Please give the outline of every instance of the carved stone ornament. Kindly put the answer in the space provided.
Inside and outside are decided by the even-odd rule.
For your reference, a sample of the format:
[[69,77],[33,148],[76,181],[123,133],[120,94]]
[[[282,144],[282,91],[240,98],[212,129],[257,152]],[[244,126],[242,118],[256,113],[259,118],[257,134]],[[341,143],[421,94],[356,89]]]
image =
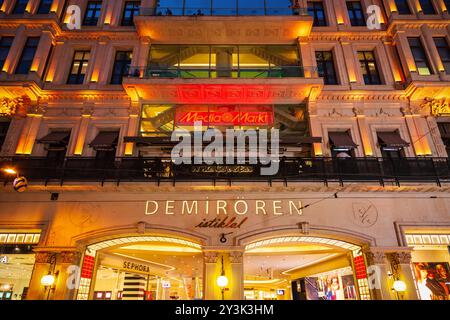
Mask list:
[[204,252],[204,259],[205,263],[217,263],[219,256],[218,252],[206,251],[208,252]]
[[67,252],[62,252],[60,255],[61,259],[61,263],[76,264],[78,264],[81,257],[81,255],[79,252],[69,251],[65,251]]
[[27,98],[23,97],[19,97],[14,99],[10,99],[6,97],[2,97],[4,98],[0,98],[0,116],[14,116],[19,110],[20,109],[25,109],[29,102]]
[[49,261],[51,257],[51,253],[47,252],[37,252],[35,256],[35,262],[38,263],[49,263]]
[[232,263],[242,263],[243,261],[243,252],[241,251],[231,251],[229,254],[231,264]]
[[436,99],[426,98],[422,104],[419,106],[423,109],[426,109],[430,110],[431,115],[438,116],[446,116],[450,115],[450,99],[444,98],[440,99]]
[[385,264],[387,263],[387,258],[385,252],[381,251],[374,250],[369,248],[365,249],[363,251],[364,255],[365,254],[367,261],[368,265]]

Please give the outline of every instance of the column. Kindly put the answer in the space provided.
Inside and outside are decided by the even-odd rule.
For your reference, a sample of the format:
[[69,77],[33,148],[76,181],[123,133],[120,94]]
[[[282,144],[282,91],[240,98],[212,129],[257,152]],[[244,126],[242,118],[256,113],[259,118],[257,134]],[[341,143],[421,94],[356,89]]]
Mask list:
[[[129,109],[129,115],[127,132],[126,136],[136,136],[138,130],[140,105],[139,102],[131,102],[131,105]],[[125,143],[124,154],[124,155],[128,156],[132,156],[133,155],[134,143]]]
[[446,148],[441,138],[437,124],[436,118],[434,117],[429,116],[424,119],[425,120],[427,124],[428,132],[430,132],[430,135],[434,145],[436,154],[434,155],[437,157],[445,157],[445,158],[449,156],[447,153]]
[[108,1],[106,4],[106,9],[104,21],[104,25],[112,25],[113,21],[113,14],[114,8],[117,2],[119,1]]
[[55,47],[52,59],[50,61],[46,77],[44,81],[56,84],[61,84],[63,81],[64,71],[63,73],[65,58],[63,60],[66,49],[66,43],[67,39],[61,37],[56,39],[55,43]]
[[413,272],[411,266],[411,248],[406,248],[403,250],[392,252],[387,254],[391,267],[391,271],[393,275],[393,281],[398,280],[403,281],[406,285],[406,292],[397,294],[394,290],[395,298],[402,300],[418,300],[418,297],[414,280]]
[[20,136],[18,144],[16,150],[16,154],[23,154],[30,155],[34,146],[43,116],[45,112],[45,105],[41,104],[42,105],[35,105],[30,107],[27,112],[27,119]]
[[26,30],[25,25],[21,24],[18,28],[10,49],[2,69],[2,71],[12,74],[14,71],[20,57],[20,54],[24,45],[26,41],[26,36],[25,32]]
[[388,279],[389,263],[385,251],[382,249],[372,247],[370,248],[364,248],[363,253],[365,254],[368,267],[367,271],[369,286],[373,300],[393,300],[391,286]]
[[383,40],[383,46],[386,53],[386,56],[389,62],[389,66],[391,67],[392,73],[395,83],[400,83],[404,81],[403,77],[402,68],[397,58],[396,59],[397,55],[395,51],[396,50],[392,41],[387,38]]
[[36,53],[31,66],[30,71],[36,72],[40,79],[43,75],[43,73],[48,56],[49,56],[52,44],[52,39],[53,37],[51,31],[43,30],[41,35],[38,47],[37,48]]
[[298,38],[298,40],[300,51],[300,55],[304,72],[304,77],[307,78],[311,78],[316,76],[314,70],[313,66],[315,65],[315,58],[313,59],[312,49],[307,37],[301,37],[303,38]]
[[341,37],[340,42],[343,52],[345,63],[350,84],[359,82],[358,81],[358,75],[355,63],[355,56],[353,50],[353,48],[348,38],[346,37]]
[[408,112],[408,113],[404,115],[404,116],[411,139],[411,143],[414,149],[415,153],[416,156],[423,155],[424,153],[422,149],[421,141],[421,137],[420,137],[418,132],[417,132],[414,120],[412,114]]
[[406,35],[404,31],[397,31],[396,35],[394,36],[394,40],[397,46],[400,58],[401,59],[403,63],[402,64],[404,69],[404,73],[407,75],[414,73],[417,73],[417,69],[415,63],[415,61],[410,48]]
[[382,0],[384,3],[384,5],[387,10],[388,16],[393,13],[398,13],[398,9],[396,5],[395,0]]
[[[310,126],[311,134],[314,137],[322,137],[322,132],[320,122],[318,118],[317,111],[317,102],[315,101],[309,101],[308,104],[308,110],[310,122]],[[322,143],[315,143],[313,144],[314,156],[324,156],[323,147],[323,140]]]
[[218,262],[219,260],[219,253],[211,251],[204,251],[204,265],[203,288],[203,300],[221,300],[220,292],[217,292],[216,288],[217,286],[216,282],[218,274],[220,275],[220,267]]
[[428,25],[424,24],[421,27],[422,34],[425,42],[425,49],[429,54],[431,59],[430,60],[431,65],[434,67],[435,71],[441,73],[445,76],[445,69],[440,56],[433,39],[432,33]]
[[354,107],[353,111],[355,115],[361,139],[363,145],[364,155],[369,157],[374,156],[371,140],[370,134],[369,134],[367,129],[366,118],[364,114],[363,106],[362,104],[358,107]]
[[83,153],[86,137],[88,130],[92,113],[93,115],[94,106],[89,104],[85,104],[85,105],[81,112],[81,118],[79,124],[78,132],[76,138],[76,140],[73,152],[74,155],[79,155],[79,156],[83,155]]
[[147,66],[148,61],[149,57],[150,45],[150,38],[148,37],[140,37],[139,47],[137,56],[137,60],[135,64],[134,65],[138,67],[140,71],[140,78],[144,77],[145,73],[145,69]]
[[232,300],[244,300],[244,278],[243,255],[243,251],[232,251],[229,253],[231,268],[231,274],[230,285],[231,293],[229,299]]
[[87,74],[87,79],[90,79],[90,83],[97,83],[99,80],[99,76],[102,70],[104,72],[106,71],[101,69],[103,69],[103,65],[105,61],[104,58],[106,54],[107,45],[110,39],[106,36],[102,36],[98,38],[98,43],[96,44],[91,56],[88,67]]
[[64,8],[64,4],[65,0],[53,0],[50,10],[51,13],[54,13],[58,16],[56,17],[61,17],[64,13],[62,12]]

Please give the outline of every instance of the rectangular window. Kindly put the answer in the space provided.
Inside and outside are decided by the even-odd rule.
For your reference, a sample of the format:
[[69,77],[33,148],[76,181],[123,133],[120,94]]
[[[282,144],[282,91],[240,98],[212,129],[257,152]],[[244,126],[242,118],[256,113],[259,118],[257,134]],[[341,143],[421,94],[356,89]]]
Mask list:
[[87,5],[85,16],[83,21],[83,25],[88,26],[97,26],[101,11],[102,3],[101,1],[89,1]]
[[408,38],[408,40],[413,57],[416,65],[417,71],[419,75],[428,75],[432,74],[432,70],[430,66],[429,61],[428,59],[420,38],[418,37],[414,37],[412,38]]
[[445,37],[435,37],[434,40],[436,46],[443,65],[445,70],[447,74],[450,74],[450,49],[447,41]]
[[450,155],[450,123],[448,122],[438,122],[438,128],[443,142],[446,148],[448,155]]
[[83,84],[87,68],[90,55],[90,51],[75,51],[68,80],[67,83],[70,84]]
[[49,14],[50,12],[51,7],[53,0],[41,0],[37,11],[37,14]]
[[30,71],[31,65],[35,55],[39,41],[40,37],[29,37],[26,42],[22,52],[22,54],[16,69],[15,73],[18,74],[26,74]]
[[125,2],[121,24],[123,26],[133,26],[134,24],[133,17],[139,15],[139,13],[140,1],[129,1]]
[[325,13],[324,6],[322,1],[309,1],[307,2],[308,8],[308,14],[312,16],[313,18],[313,26],[327,26],[326,14]]
[[7,132],[9,128],[10,124],[10,121],[0,121],[0,152],[6,138]]
[[436,13],[435,9],[431,0],[419,0],[420,5],[424,14],[436,14]]
[[395,0],[395,5],[396,3],[397,10],[400,15],[407,15],[411,14],[411,12],[410,8],[408,4],[408,0]]
[[378,70],[376,61],[375,56],[373,51],[358,51],[358,59],[360,64],[360,68],[364,79],[364,83],[367,85],[377,85],[381,84],[381,79]]
[[14,37],[4,37],[0,38],[0,71],[1,71],[7,58],[8,54],[12,44]]
[[346,2],[349,18],[352,26],[366,26],[366,22],[364,16],[362,6],[360,1],[348,1]]
[[332,51],[318,51],[314,54],[316,55],[316,59],[319,76],[324,78],[324,83],[328,85],[331,85],[338,84],[335,69]]
[[116,53],[111,80],[110,84],[121,84],[123,76],[127,74],[128,73],[131,62],[132,56],[132,51],[117,51]]
[[26,7],[28,3],[28,0],[17,0],[16,2],[12,13],[15,14],[24,14],[25,12]]

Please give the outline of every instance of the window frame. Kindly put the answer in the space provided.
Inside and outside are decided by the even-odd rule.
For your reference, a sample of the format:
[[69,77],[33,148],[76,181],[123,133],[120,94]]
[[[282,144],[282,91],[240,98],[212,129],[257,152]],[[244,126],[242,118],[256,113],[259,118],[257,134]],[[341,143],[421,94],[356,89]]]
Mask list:
[[[24,14],[26,12],[26,8],[28,4],[29,1],[32,1],[30,0],[23,0],[26,2],[22,3],[22,0],[16,0],[14,4],[14,5],[13,9],[11,13],[14,14]],[[20,11],[17,10],[21,9],[20,10]],[[21,4],[20,6],[18,5]],[[22,10],[23,7],[23,12]]]
[[[433,15],[437,14],[437,11],[435,6],[432,0],[418,0],[420,7],[422,11],[421,12],[425,15]],[[425,12],[424,7],[422,4],[423,1],[427,1],[427,8],[430,8],[432,12]]]
[[[329,26],[325,7],[324,1],[320,0],[321,1],[315,0],[317,1],[307,1],[307,6],[308,14],[314,18],[313,19],[313,27],[318,27]],[[317,4],[320,4],[319,8],[323,13],[323,20],[318,19],[317,14],[320,10],[316,10],[318,9]],[[311,15],[310,12],[310,7],[312,10],[313,14]],[[312,8],[309,4],[313,4]]]
[[[346,1],[347,14],[349,18],[350,23],[352,27],[358,27],[367,26],[365,13],[364,12],[364,7],[362,1]],[[355,12],[359,11],[360,9],[363,18],[359,19],[356,20],[352,19],[351,20],[350,11],[353,12],[353,16],[355,16]],[[352,7],[356,4],[359,4],[360,8],[359,10]],[[349,8],[349,4],[351,4],[351,8]],[[353,21],[357,21],[354,25]]]
[[[49,14],[50,12],[53,1],[51,0],[40,0],[38,7],[36,11],[36,14]],[[44,8],[46,9],[46,6],[48,5],[48,11],[42,12],[40,11]],[[49,1],[49,4],[45,4],[44,3],[45,1]]]
[[412,13],[412,11],[408,0],[402,0],[400,1],[404,1],[405,6],[406,4],[407,12],[401,12],[399,9],[398,0],[395,0],[395,4],[397,9],[397,13],[400,15],[411,15]]
[[[434,71],[431,64],[430,59],[426,50],[423,42],[421,37],[419,36],[414,36],[412,37],[407,37],[408,42],[410,50],[414,60],[416,68],[416,71],[419,75],[424,76],[433,75]],[[414,48],[421,50],[423,53],[424,58],[425,56],[425,61],[419,61],[417,57],[414,54]],[[429,74],[421,74],[419,70],[421,69],[418,66],[418,62],[423,63],[424,62],[429,71]],[[419,42],[420,46],[412,46],[411,44],[411,40],[416,40]]]
[[[4,49],[5,49],[6,53],[4,61],[0,60],[0,70],[2,70],[5,62],[6,62],[8,56],[12,46],[14,40],[14,36],[7,36],[3,37],[0,37],[0,51]],[[12,40],[11,41],[9,45],[9,46],[4,45],[3,43],[3,39],[6,39],[4,38],[8,39]]]
[[[139,13],[141,5],[141,1],[132,0],[130,1],[125,1],[124,4],[123,8],[122,13],[120,24],[122,26],[134,26],[134,17],[136,16],[135,11],[137,11],[137,15],[139,15]],[[128,20],[125,15],[127,11],[127,3],[128,4],[133,4],[133,8],[132,8],[129,10],[128,11],[131,12],[131,16]],[[136,9],[134,6],[135,3],[138,3],[137,10]],[[125,21],[130,21],[126,23],[125,22]]]
[[[365,79],[363,72],[362,74],[363,80],[365,85],[382,85],[383,83],[378,63],[376,58],[376,54],[375,50],[358,50],[357,53],[358,60],[360,68],[360,72],[362,68],[362,63],[364,63],[364,68],[368,76],[369,81],[366,81],[366,77]],[[376,74],[372,74],[370,71],[370,63],[374,63],[375,69]],[[360,60],[358,56],[361,52],[362,54],[363,52],[364,60]],[[366,56],[367,53],[370,53],[373,57],[373,59],[368,59]],[[378,79],[378,82],[374,80],[375,75]]]
[[[89,63],[91,51],[87,49],[78,49],[80,50],[76,50],[75,49],[70,67],[69,73],[66,84],[72,84],[77,85],[84,84],[85,80],[86,80],[85,77],[87,73],[87,69],[89,65]],[[76,62],[78,62],[79,63],[77,73],[73,75],[72,71]],[[75,56],[81,52],[83,53],[83,57],[80,59],[75,59]],[[86,73],[82,74],[82,71],[84,62],[86,62]],[[89,53],[89,57],[86,61],[85,57],[86,53]],[[75,80],[72,81],[71,78],[74,75],[76,75]],[[81,82],[80,79],[81,75],[82,77]]]
[[[316,50],[315,53],[316,64],[318,68],[319,77],[321,77],[319,71],[319,64],[323,64],[327,65],[327,68],[322,68],[324,72],[323,78],[324,80],[324,84],[327,85],[339,85],[339,78],[336,70],[335,59],[335,55],[333,51],[334,50]],[[321,53],[319,52],[326,53],[330,53],[332,59],[328,60],[318,60],[317,57],[317,53]],[[334,77],[334,83],[333,81],[329,82],[330,78],[328,76],[328,66],[330,66],[330,64],[333,69]]]
[[[20,59],[19,59],[14,72],[16,74],[28,74],[30,71],[30,69],[38,48],[40,40],[40,37],[30,36],[28,37],[27,37],[26,41],[21,53]],[[27,49],[28,50],[30,49],[34,49],[33,58],[30,60],[25,60],[30,63],[29,64],[28,69],[26,72],[23,70],[21,68],[25,61],[23,60]],[[35,44],[31,46],[30,46],[28,42],[32,40],[37,40]]]
[[[127,74],[127,70],[126,64],[122,63],[129,60],[122,59],[124,60],[118,60],[117,58],[118,54],[123,53],[127,54],[129,52],[130,56],[128,67],[128,71],[132,61],[133,50],[117,50],[115,53],[113,66],[109,83],[114,85],[118,85],[122,84],[122,78]],[[119,62],[123,64],[121,69],[121,73],[115,74],[115,70],[117,65]],[[120,82],[114,82],[114,77],[120,75]]]
[[[86,8],[82,24],[84,26],[97,26],[100,20],[102,8],[103,8],[103,4],[102,1],[96,0],[94,1],[88,1],[86,5]],[[90,5],[95,5],[95,7],[91,8]],[[96,16],[98,12],[98,17],[96,17]],[[100,5],[100,7],[97,6]]]
[[[444,68],[444,72],[447,74],[450,74],[450,48],[450,44],[447,37],[445,36],[437,36],[432,38],[435,45]],[[446,59],[445,60],[441,54],[440,48],[448,51],[448,58]],[[435,41],[437,40],[441,40],[445,42],[445,47],[440,45]],[[449,66],[447,69],[446,66],[447,65]]]

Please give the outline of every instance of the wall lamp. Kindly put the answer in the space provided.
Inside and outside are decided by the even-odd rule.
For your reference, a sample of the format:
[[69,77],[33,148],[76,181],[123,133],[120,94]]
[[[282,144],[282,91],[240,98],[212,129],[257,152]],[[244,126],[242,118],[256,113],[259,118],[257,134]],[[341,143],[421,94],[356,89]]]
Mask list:
[[217,284],[221,289],[222,300],[224,300],[225,289],[228,284],[228,279],[225,275],[224,266],[223,257],[222,255],[221,261],[221,265],[222,271],[221,269],[221,274],[217,279]]
[[43,285],[47,294],[45,299],[49,301],[50,293],[55,291],[57,279],[59,275],[59,271],[55,272],[56,262],[56,254],[52,254],[49,259],[49,261],[50,265],[48,274],[43,276],[41,279],[41,285]]

